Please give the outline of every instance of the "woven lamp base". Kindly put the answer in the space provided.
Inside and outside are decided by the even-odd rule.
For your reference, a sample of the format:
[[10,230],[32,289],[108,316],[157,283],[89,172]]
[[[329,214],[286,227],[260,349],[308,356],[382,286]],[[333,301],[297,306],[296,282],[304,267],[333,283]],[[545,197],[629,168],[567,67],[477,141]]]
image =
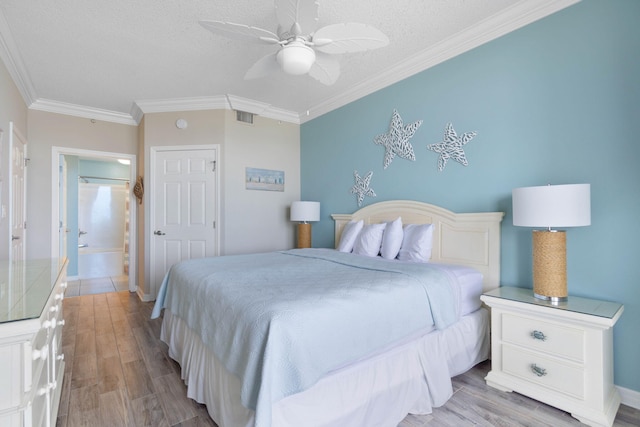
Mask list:
[[567,301],[568,296],[567,285],[566,262],[566,232],[559,230],[533,230],[533,277],[534,295],[538,298],[555,302]]
[[311,223],[300,223],[298,225],[297,248],[311,248]]

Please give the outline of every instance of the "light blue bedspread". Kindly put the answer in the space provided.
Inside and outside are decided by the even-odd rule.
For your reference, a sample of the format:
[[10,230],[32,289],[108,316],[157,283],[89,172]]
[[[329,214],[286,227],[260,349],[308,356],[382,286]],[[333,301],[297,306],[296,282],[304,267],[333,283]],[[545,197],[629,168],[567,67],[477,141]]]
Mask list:
[[433,325],[441,330],[458,320],[457,303],[450,277],[437,267],[429,264],[405,263],[361,256],[325,249],[303,249],[260,254],[228,256],[184,261],[173,266],[163,281],[152,315],[157,318],[164,307],[187,323],[231,373],[236,374],[242,383],[241,400],[245,407],[255,410],[256,427],[270,426],[272,402],[309,388],[325,374]]

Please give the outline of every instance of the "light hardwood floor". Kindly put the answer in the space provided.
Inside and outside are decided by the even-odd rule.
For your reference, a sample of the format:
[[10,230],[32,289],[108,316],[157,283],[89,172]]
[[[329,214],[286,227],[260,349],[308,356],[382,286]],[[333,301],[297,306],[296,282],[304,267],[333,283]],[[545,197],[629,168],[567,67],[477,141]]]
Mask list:
[[[159,340],[161,319],[151,320],[149,316],[154,303],[142,303],[136,295],[126,291],[64,298],[63,350],[66,363],[62,394],[57,423],[58,427],[89,426],[93,427],[148,426],[158,427],[179,426],[217,426],[207,415],[205,407],[186,397],[186,388],[180,377],[180,366],[168,357],[166,345]],[[454,395],[443,407],[434,409],[433,414],[421,416],[408,415],[398,427],[473,426],[544,426],[557,427],[582,425],[568,414],[515,393],[503,393],[486,386],[483,379],[490,368],[489,361],[454,379]],[[615,427],[640,426],[640,411],[623,405],[616,418]]]

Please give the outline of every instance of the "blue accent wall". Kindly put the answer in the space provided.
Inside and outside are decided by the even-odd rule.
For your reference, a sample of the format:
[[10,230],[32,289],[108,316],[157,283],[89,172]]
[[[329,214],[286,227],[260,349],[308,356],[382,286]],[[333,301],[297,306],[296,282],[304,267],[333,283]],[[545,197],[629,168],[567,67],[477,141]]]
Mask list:
[[[313,224],[313,241],[315,247],[334,247],[332,213],[350,213],[358,208],[355,196],[349,193],[355,169],[363,176],[373,170],[371,185],[378,197],[365,199],[363,205],[393,199],[412,199],[436,204],[457,212],[502,211],[506,213],[502,228],[502,281],[505,286],[532,287],[531,229],[512,226],[511,191],[515,187],[551,184],[591,183],[592,226],[567,230],[569,294],[625,303],[625,311],[614,330],[615,384],[640,392],[640,343],[638,332],[640,324],[640,219],[640,32],[640,2],[636,0],[585,0],[573,6],[313,120],[301,125],[301,199],[321,201],[321,221]],[[373,143],[374,137],[388,130],[393,109],[397,109],[405,123],[424,120],[412,140],[417,161],[411,162],[397,157],[385,171],[383,167],[384,148]],[[437,170],[437,154],[426,149],[427,144],[440,142],[449,121],[458,133],[477,131],[478,135],[464,147],[469,166],[450,161],[442,173]]]

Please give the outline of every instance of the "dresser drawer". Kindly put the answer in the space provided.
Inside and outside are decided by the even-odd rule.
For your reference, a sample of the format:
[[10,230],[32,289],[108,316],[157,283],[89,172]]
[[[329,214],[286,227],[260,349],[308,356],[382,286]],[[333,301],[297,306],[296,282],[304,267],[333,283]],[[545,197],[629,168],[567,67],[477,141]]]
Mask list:
[[26,416],[28,421],[28,417],[31,417],[31,425],[27,422],[26,425],[38,426],[42,426],[46,425],[45,418],[46,417],[47,401],[49,398],[49,387],[48,370],[45,362],[40,372],[33,372],[40,376],[33,383],[34,390],[32,392],[33,398],[31,402],[31,406],[26,408]]
[[31,391],[31,387],[35,387],[35,382],[38,376],[41,371],[47,372],[47,363],[50,355],[49,329],[46,321],[41,323],[42,326],[39,329],[30,346],[25,348],[25,357],[26,361],[31,361],[31,370],[26,369],[25,376],[25,392]]
[[523,379],[529,382],[537,384],[545,388],[561,392],[570,395],[579,399],[584,399],[585,383],[585,373],[583,368],[578,366],[556,360],[536,352],[529,351],[506,344],[502,346],[502,370],[506,373]]
[[557,356],[570,359],[580,363],[584,362],[584,331],[580,329],[568,327],[531,318],[519,316],[514,314],[504,313],[501,320],[502,336],[502,342],[516,344],[534,350],[543,352]]

